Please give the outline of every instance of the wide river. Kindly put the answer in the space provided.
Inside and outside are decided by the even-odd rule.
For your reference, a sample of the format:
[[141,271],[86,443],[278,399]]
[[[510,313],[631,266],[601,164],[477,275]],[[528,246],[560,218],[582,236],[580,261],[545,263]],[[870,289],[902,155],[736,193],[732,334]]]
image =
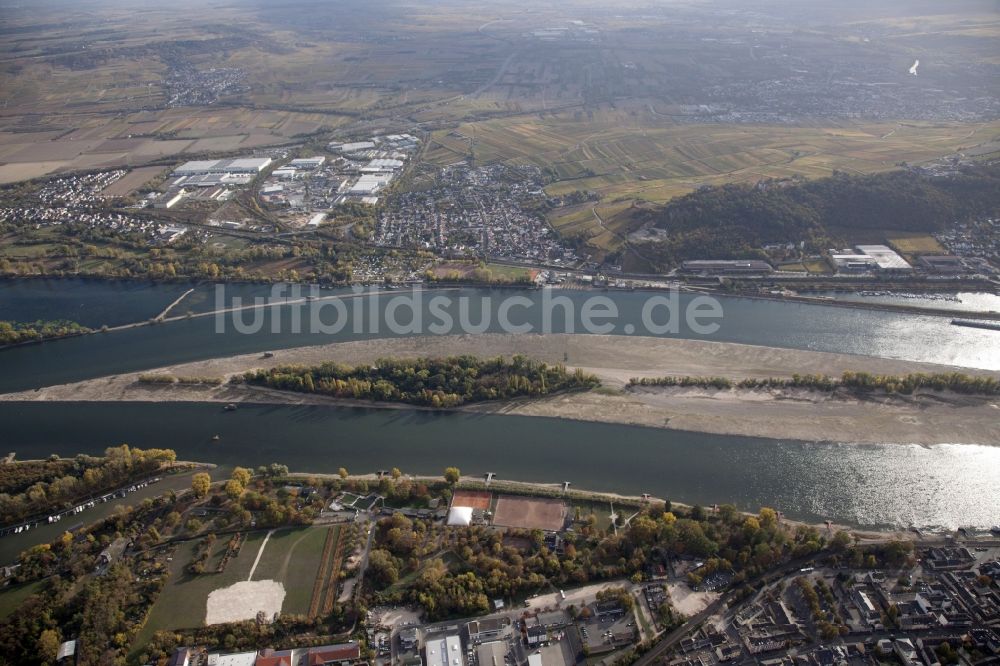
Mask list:
[[[283,462],[295,470],[331,472],[342,466],[359,473],[397,466],[409,472],[435,474],[451,464],[471,473],[495,472],[506,478],[552,482],[570,481],[577,487],[632,493],[648,492],[687,503],[734,503],[745,510],[771,505],[796,518],[814,521],[826,519],[861,526],[988,527],[1000,521],[1000,448],[957,444],[932,447],[838,443],[809,444],[547,419],[321,407],[244,406],[229,414],[210,404],[149,404],[7,403],[0,405],[0,451],[16,450],[20,458],[99,451],[115,443],[176,448],[181,457],[226,465]],[[951,326],[947,318],[725,297],[720,330],[704,339],[864,354],[1000,370],[1000,333]],[[292,333],[286,320],[273,332],[271,308],[267,308],[262,331],[252,334],[217,332],[214,316],[0,351],[0,391],[12,391],[205,358],[364,337],[349,326],[338,334]],[[0,319],[70,318],[92,326],[123,324],[155,316],[189,286],[67,281],[0,281]],[[441,293],[469,298],[476,322],[514,292],[466,289]],[[648,292],[608,292],[620,311],[620,322],[637,321]],[[178,312],[213,310],[214,290],[202,286],[178,307]],[[579,306],[592,292],[558,291]],[[245,297],[266,293],[267,287],[244,286],[237,293]],[[541,292],[515,292],[537,304]],[[683,327],[676,337],[699,337]],[[526,321],[538,314],[522,308]]]

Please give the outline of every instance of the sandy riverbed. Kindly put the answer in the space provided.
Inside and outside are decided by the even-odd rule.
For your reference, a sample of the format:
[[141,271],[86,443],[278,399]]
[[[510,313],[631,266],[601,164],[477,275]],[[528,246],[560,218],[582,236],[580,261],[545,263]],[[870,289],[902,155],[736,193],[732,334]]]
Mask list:
[[[410,357],[467,354],[486,356],[521,354],[550,362],[561,362],[595,373],[610,390],[562,395],[540,400],[467,406],[467,410],[629,424],[716,433],[818,441],[997,444],[1000,440],[1000,400],[954,395],[865,400],[801,391],[715,391],[696,389],[661,388],[619,391],[630,377],[677,375],[744,377],[788,377],[795,373],[839,375],[846,370],[863,370],[879,374],[952,371],[954,367],[880,358],[714,342],[638,337],[577,335],[484,335],[385,339],[340,343],[275,351],[272,358],[250,354],[175,365],[143,372],[190,376],[227,378],[251,369],[290,364],[316,364],[330,359],[349,364],[370,363],[381,357]],[[130,373],[0,396],[3,401],[196,401],[296,404],[328,404],[336,402],[328,398],[239,386],[163,386],[136,383],[140,373]],[[1000,373],[960,369],[964,372],[996,376]]]

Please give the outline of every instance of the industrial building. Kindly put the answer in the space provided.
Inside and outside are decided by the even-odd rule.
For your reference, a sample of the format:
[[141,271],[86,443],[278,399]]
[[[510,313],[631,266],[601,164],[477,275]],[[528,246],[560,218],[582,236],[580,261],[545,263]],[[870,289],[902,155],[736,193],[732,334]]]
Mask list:
[[260,173],[270,165],[272,159],[268,157],[260,158],[241,158],[233,159],[190,161],[176,168],[173,173],[174,176],[225,175],[241,174],[246,175],[255,175]]
[[384,159],[383,158],[370,160],[361,170],[364,173],[388,171],[393,171],[402,168],[404,163],[402,160],[394,159]]
[[172,191],[160,195],[153,199],[153,207],[159,209],[167,209],[171,208],[178,203],[183,200],[187,192],[182,188],[180,190]]
[[959,274],[965,272],[966,268],[960,257],[952,255],[925,255],[918,258],[918,266],[937,273],[948,274]]
[[350,153],[373,149],[375,148],[375,143],[371,141],[362,141],[360,142],[356,142],[341,144],[331,143],[328,147],[332,150],[338,150],[342,153]]
[[324,156],[318,156],[316,157],[292,159],[285,167],[299,170],[314,170],[321,167],[325,163],[326,159]]
[[478,646],[476,652],[478,666],[506,666],[506,662],[505,657],[507,649],[506,643],[502,641],[491,641]]
[[856,273],[872,271],[878,269],[878,264],[874,258],[866,254],[842,253],[830,253],[830,260],[834,269],[839,272],[846,273]]
[[393,178],[392,174],[386,173],[378,173],[374,174],[363,174],[354,185],[350,188],[349,193],[353,195],[370,195],[379,191],[388,185]]
[[770,273],[773,269],[767,262],[759,260],[693,260],[682,262],[682,271],[691,273],[714,274],[751,274]]
[[399,150],[408,150],[416,147],[419,143],[419,139],[409,134],[393,134],[382,137],[382,142],[389,147]]
[[466,627],[471,643],[479,643],[487,640],[499,638],[509,624],[508,618],[495,618],[491,619],[475,620],[467,622]]
[[445,637],[426,641],[426,657],[425,662],[427,666],[465,666],[463,652],[460,638],[456,635],[450,635]]
[[874,259],[877,264],[879,269],[883,271],[905,272],[912,271],[912,267],[902,257],[889,247],[884,245],[857,245],[856,250],[861,254],[868,255]]
[[256,651],[248,652],[225,654],[215,653],[207,655],[206,666],[254,666],[256,662],[258,655]]

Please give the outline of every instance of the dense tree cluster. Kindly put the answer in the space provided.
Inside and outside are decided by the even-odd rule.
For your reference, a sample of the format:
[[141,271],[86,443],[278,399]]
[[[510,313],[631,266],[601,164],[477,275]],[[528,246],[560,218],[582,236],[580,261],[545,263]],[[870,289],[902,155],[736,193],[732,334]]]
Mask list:
[[566,535],[561,553],[549,550],[540,531],[510,530],[504,533],[480,526],[454,529],[398,515],[380,520],[370,564],[378,602],[393,603],[419,603],[432,619],[485,611],[488,598],[521,598],[546,586],[567,587],[597,580],[630,577],[641,579],[648,565],[674,558],[695,558],[704,564],[690,576],[694,586],[714,572],[726,572],[738,583],[788,559],[816,553],[826,544],[815,529],[804,526],[793,528],[781,524],[776,512],[764,507],[757,516],[747,516],[726,504],[713,514],[698,507],[669,511],[661,504],[640,508],[639,514],[617,532],[599,529],[595,515],[578,516],[575,531]]
[[643,245],[643,255],[655,258],[664,265],[675,265],[683,260],[697,258],[761,258],[761,246],[766,243],[803,241],[814,250],[827,248],[843,229],[927,232],[940,230],[958,220],[996,213],[1000,208],[1000,163],[965,167],[946,175],[931,175],[915,170],[902,170],[870,175],[852,175],[836,172],[832,177],[808,181],[762,182],[755,186],[736,184],[704,188],[673,200],[662,208],[643,211],[647,222],[667,232],[667,236]]
[[459,356],[440,359],[381,359],[371,366],[350,367],[330,362],[315,367],[287,366],[249,372],[242,376],[243,382],[277,389],[328,395],[340,398],[401,402],[438,408],[451,408],[465,403],[530,396],[541,396],[560,391],[591,388],[599,385],[596,378],[579,370],[570,372],[562,364],[550,365],[517,355],[508,360],[503,358],[481,359],[471,356]]
[[13,344],[32,341],[38,341],[88,333],[92,330],[75,322],[64,320],[44,321],[40,320],[29,323],[23,323],[7,321],[0,321],[0,345]]
[[154,473],[163,466],[176,460],[175,451],[168,449],[152,449],[144,450],[123,445],[106,449],[104,457],[80,455],[71,460],[57,459],[44,462],[15,462],[0,466],[0,521],[7,523],[17,522],[33,515],[69,508],[80,499],[111,490]]
[[[147,547],[160,538],[155,527],[165,525],[165,515],[172,509],[174,498],[166,496],[155,500],[147,499],[131,510],[123,509],[87,529],[64,534],[53,543],[35,546],[21,554],[16,580],[20,583],[38,580],[37,587],[17,609],[0,623],[0,653],[8,663],[27,664],[54,663],[53,647],[64,640],[77,639],[77,664],[124,664],[126,652],[163,586],[165,571],[153,567],[148,560],[125,558],[109,567],[102,576],[92,575],[100,552],[119,537],[133,539],[139,547]],[[148,575],[138,575],[144,569],[149,569]]]
[[720,389],[774,389],[797,388],[829,392],[841,387],[852,391],[896,393],[909,395],[920,389],[925,389],[977,395],[1000,395],[1000,381],[993,377],[960,373],[912,373],[905,375],[876,375],[865,372],[845,371],[838,380],[822,374],[793,375],[789,378],[748,378],[737,380],[724,377],[676,376],[631,378],[626,387],[690,387]]

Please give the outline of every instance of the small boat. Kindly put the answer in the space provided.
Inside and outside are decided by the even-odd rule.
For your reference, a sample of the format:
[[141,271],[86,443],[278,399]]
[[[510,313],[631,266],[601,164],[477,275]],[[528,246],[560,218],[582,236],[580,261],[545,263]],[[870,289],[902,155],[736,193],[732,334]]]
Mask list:
[[224,407],[224,411],[234,411],[237,409],[237,405],[234,403],[229,403]]
[[219,441],[221,438],[221,436],[217,434],[216,434],[211,438],[213,442],[214,441]]

